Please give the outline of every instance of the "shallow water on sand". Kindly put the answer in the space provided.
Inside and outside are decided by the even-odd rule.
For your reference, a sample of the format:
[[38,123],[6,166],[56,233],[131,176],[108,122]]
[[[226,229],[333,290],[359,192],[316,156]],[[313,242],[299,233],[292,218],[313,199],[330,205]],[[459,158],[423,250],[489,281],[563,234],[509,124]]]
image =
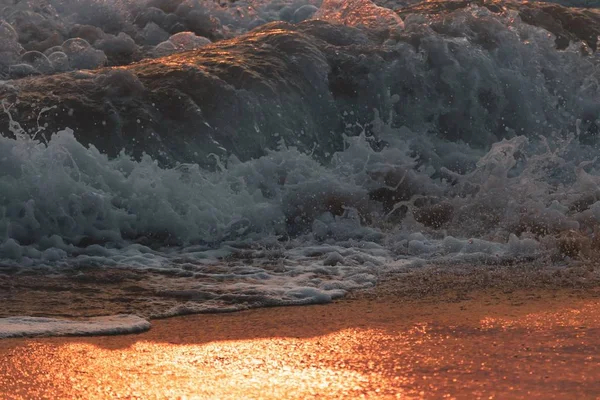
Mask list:
[[0,343],[0,390],[12,400],[50,396],[57,398],[221,398],[319,398],[362,397],[382,399],[405,398],[506,398],[525,399],[594,398],[600,393],[599,356],[600,310],[597,292],[565,290],[531,290],[506,293],[495,291],[473,293],[469,300],[445,295],[418,301],[409,301],[374,291],[372,297],[341,301],[327,306],[261,309],[223,315],[200,315],[156,321],[152,331],[139,335],[90,338],[8,339]]

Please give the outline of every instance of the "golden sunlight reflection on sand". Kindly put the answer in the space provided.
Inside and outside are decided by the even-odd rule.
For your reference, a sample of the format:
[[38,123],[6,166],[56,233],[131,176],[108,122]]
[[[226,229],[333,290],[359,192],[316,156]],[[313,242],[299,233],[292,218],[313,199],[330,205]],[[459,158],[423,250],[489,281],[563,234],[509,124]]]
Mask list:
[[49,395],[54,398],[78,398],[97,399],[120,398],[156,399],[203,398],[236,399],[249,398],[337,398],[362,396],[375,397],[379,394],[404,398],[404,390],[394,383],[410,384],[401,375],[392,379],[384,374],[368,352],[361,351],[363,344],[376,340],[386,340],[381,332],[350,329],[310,339],[272,338],[184,345],[141,341],[123,349],[106,349],[87,343],[65,343],[52,349],[43,344],[32,344],[13,357],[15,373],[22,376],[22,385],[47,389],[34,394],[30,390],[28,395],[34,397]]
[[529,293],[515,299],[515,294],[481,295],[462,301],[398,301],[386,299],[344,301],[326,306],[263,309],[226,315],[202,315],[155,321],[152,331],[139,335],[87,338],[59,338],[0,341],[0,392],[12,399],[52,398],[57,399],[228,399],[447,398],[510,398],[537,399],[564,398],[591,399],[600,397],[600,300],[592,297],[582,299],[571,295],[544,294],[540,297],[531,297]]

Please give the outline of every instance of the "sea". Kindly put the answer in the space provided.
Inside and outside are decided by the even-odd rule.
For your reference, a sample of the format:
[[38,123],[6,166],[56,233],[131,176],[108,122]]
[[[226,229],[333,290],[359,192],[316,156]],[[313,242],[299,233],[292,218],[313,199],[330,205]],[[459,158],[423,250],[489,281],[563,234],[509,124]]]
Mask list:
[[[0,337],[118,334],[148,330],[152,319],[194,313],[238,311],[251,308],[326,303],[377,285],[379,281],[435,266],[437,270],[496,270],[532,267],[545,276],[593,260],[600,245],[600,164],[598,148],[600,127],[600,63],[593,38],[561,37],[550,27],[524,19],[519,2],[493,9],[480,2],[443,9],[448,2],[389,1],[349,0],[0,0]],[[597,18],[595,1],[563,0],[543,5]],[[90,103],[102,104],[104,114],[87,112]]]

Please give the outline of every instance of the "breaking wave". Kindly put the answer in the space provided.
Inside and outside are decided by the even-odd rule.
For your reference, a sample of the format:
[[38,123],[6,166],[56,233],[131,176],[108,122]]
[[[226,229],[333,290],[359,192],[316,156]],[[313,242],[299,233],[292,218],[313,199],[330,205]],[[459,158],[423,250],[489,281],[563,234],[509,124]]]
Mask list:
[[[346,67],[351,76],[340,88],[328,80],[326,90],[342,90],[332,100],[341,127],[330,135],[340,140],[332,144],[303,143],[303,130],[264,133],[275,146],[264,146],[254,155],[244,151],[244,136],[232,146],[217,143],[221,151],[190,154],[171,149],[167,163],[138,140],[135,150],[108,151],[78,138],[87,134],[46,124],[47,117],[65,106],[60,103],[37,109],[36,120],[22,121],[15,102],[2,101],[8,124],[0,141],[0,274],[81,274],[81,268],[156,270],[188,281],[186,288],[163,288],[163,295],[187,299],[182,304],[154,315],[241,309],[246,307],[327,302],[353,289],[371,287],[381,274],[430,264],[499,264],[539,260],[552,265],[574,259],[597,257],[600,214],[600,173],[597,160],[600,63],[588,44],[577,40],[558,50],[553,33],[523,21],[515,10],[496,13],[477,5],[453,11],[444,17],[414,14],[400,18],[396,13],[363,0],[344,2],[325,0],[320,10],[320,2],[263,2],[235,13],[242,5],[217,7],[216,3],[152,1],[153,7],[143,9],[135,3],[80,3],[72,9],[67,2],[49,3],[44,24],[59,33],[58,47],[47,58],[51,64],[65,53],[65,69],[94,68],[107,63],[116,48],[153,56],[180,39],[183,51],[238,35],[274,19],[298,23],[314,17],[321,22],[350,25],[353,45],[337,44],[341,50],[356,49],[363,63]],[[4,13],[2,50],[45,64],[44,57],[31,55],[34,41],[23,42],[20,21],[39,18],[15,7]],[[68,37],[63,32],[82,32],[82,26],[96,26],[96,41]],[[309,68],[323,68],[315,79],[332,79],[328,55]],[[311,55],[330,52],[333,44],[322,44],[322,33],[315,36]],[[322,25],[309,21],[301,29],[317,31]],[[7,77],[15,77],[15,64],[7,65]],[[286,116],[277,115],[273,123],[285,124]],[[1,83],[18,88],[19,79]],[[365,57],[366,48],[375,49],[373,58]],[[211,160],[211,168],[193,160]],[[188,137],[182,146],[194,146]],[[348,86],[361,93],[346,93]],[[210,39],[198,39],[200,32]]]

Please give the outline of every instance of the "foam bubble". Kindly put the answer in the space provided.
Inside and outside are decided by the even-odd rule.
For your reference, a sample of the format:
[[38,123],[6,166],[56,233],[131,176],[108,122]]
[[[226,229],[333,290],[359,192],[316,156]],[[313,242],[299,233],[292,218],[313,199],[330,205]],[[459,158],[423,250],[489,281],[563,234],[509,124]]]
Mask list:
[[161,43],[154,47],[152,54],[156,57],[161,57],[169,55],[174,53],[177,51],[177,47],[171,42],[167,40]]
[[178,50],[183,51],[194,50],[201,47],[211,43],[211,41],[204,37],[198,36],[191,32],[180,32],[170,37],[168,40],[176,46]]

